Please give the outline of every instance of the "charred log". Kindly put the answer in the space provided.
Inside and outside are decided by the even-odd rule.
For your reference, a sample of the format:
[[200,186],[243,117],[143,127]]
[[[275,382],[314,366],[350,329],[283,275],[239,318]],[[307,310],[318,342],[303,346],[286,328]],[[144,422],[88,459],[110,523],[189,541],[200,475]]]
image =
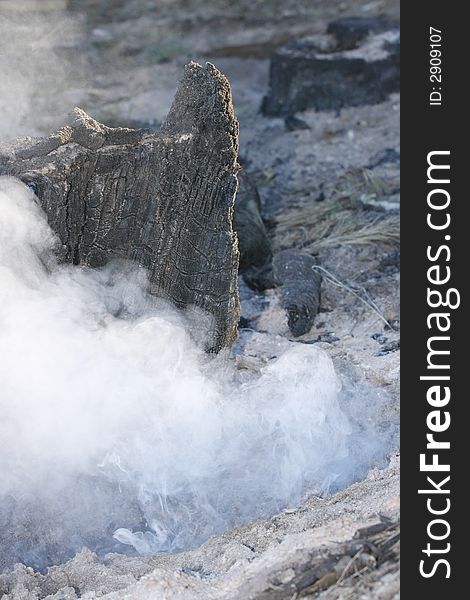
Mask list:
[[282,305],[287,314],[289,330],[296,337],[301,336],[309,331],[320,308],[320,297],[322,277],[316,268],[317,262],[314,257],[291,250],[285,250],[274,255],[273,262],[273,274],[275,283],[280,286]]

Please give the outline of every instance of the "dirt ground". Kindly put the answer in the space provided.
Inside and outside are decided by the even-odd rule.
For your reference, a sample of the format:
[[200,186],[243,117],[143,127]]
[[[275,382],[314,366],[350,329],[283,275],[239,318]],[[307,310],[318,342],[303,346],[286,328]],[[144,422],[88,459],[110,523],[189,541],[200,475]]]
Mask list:
[[[292,39],[323,32],[331,19],[348,15],[400,17],[397,0],[332,0],[158,0],[2,0],[0,10],[0,66],[8,89],[0,96],[1,139],[24,135],[41,136],[62,124],[75,104],[106,124],[157,128],[167,114],[183,65],[189,60],[213,62],[228,78],[232,86],[235,110],[240,122],[240,159],[258,188],[262,209],[274,248],[299,248],[313,253],[336,282],[324,278],[321,310],[312,329],[294,343],[316,344],[330,355],[346,389],[358,384],[376,405],[377,426],[388,432],[385,453],[391,463],[380,458],[364,479],[330,497],[306,496],[302,504],[272,518],[215,536],[191,553],[132,558],[112,554],[102,561],[86,549],[72,560],[41,575],[22,565],[0,576],[0,596],[3,600],[96,598],[169,599],[321,598],[330,600],[395,599],[399,597],[398,563],[396,557],[366,560],[355,570],[347,562],[321,587],[298,586],[298,574],[317,561],[336,554],[358,529],[385,521],[390,528],[399,521],[398,413],[399,341],[399,253],[397,226],[399,210],[399,94],[392,95],[382,104],[323,112],[307,111],[297,115],[309,128],[288,131],[283,119],[261,116],[260,107],[269,82],[269,59],[274,48]],[[243,325],[231,358],[250,370],[267,362],[275,344],[293,343],[276,289],[261,293],[250,290],[240,278]],[[336,204],[327,224],[324,208]],[[26,59],[34,51],[34,64]]]

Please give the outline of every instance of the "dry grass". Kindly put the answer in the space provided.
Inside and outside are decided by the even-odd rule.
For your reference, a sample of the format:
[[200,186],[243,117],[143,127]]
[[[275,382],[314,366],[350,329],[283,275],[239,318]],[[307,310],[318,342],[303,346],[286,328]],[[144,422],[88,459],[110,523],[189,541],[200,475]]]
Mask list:
[[278,249],[297,247],[311,253],[316,253],[321,250],[333,246],[384,243],[398,245],[400,237],[400,225],[399,216],[395,213],[380,212],[368,209],[365,205],[372,202],[383,195],[385,190],[384,182],[365,169],[352,169],[340,178],[329,200],[286,212],[278,217],[274,240],[274,246]]

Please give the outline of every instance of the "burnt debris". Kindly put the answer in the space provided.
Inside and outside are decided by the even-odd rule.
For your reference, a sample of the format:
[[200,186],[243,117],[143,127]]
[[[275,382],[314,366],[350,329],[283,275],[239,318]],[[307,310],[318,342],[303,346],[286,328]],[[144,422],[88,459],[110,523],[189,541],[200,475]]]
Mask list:
[[377,18],[350,17],[336,20],[329,25],[326,35],[313,36],[290,42],[278,48],[272,55],[270,69],[270,88],[262,103],[262,111],[265,115],[288,118],[297,112],[312,108],[318,110],[339,110],[344,107],[381,103],[391,93],[399,91],[400,68],[400,38],[398,26],[394,21]]

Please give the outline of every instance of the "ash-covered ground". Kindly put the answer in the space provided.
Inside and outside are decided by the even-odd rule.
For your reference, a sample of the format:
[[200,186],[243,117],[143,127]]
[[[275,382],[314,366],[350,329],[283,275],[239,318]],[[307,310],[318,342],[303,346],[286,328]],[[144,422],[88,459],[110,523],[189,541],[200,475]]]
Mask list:
[[[38,572],[23,564],[0,574],[0,597],[6,599],[145,598],[311,598],[346,599],[399,597],[396,528],[399,516],[398,418],[399,336],[399,94],[391,93],[380,103],[323,111],[303,110],[289,118],[266,116],[259,111],[269,87],[270,56],[279,45],[302,37],[323,34],[331,20],[344,15],[398,19],[398,2],[306,2],[145,1],[4,0],[0,9],[2,88],[0,95],[0,132],[2,140],[22,135],[43,135],[63,124],[66,115],[76,104],[105,124],[157,128],[167,114],[184,64],[190,59],[213,62],[230,80],[240,129],[240,160],[260,194],[261,210],[274,251],[294,248],[314,255],[327,275],[322,282],[321,309],[311,329],[300,337],[292,337],[277,288],[256,292],[239,277],[242,315],[238,338],[229,361],[241,377],[256,378],[290,347],[313,346],[328,354],[343,385],[338,400],[354,431],[354,443],[348,446],[350,469],[313,488],[304,489],[300,498],[277,515],[216,535],[193,550],[175,554],[126,555],[127,546],[103,557],[84,549],[74,559]],[[361,541],[372,535],[383,536],[383,553],[368,554]]]

